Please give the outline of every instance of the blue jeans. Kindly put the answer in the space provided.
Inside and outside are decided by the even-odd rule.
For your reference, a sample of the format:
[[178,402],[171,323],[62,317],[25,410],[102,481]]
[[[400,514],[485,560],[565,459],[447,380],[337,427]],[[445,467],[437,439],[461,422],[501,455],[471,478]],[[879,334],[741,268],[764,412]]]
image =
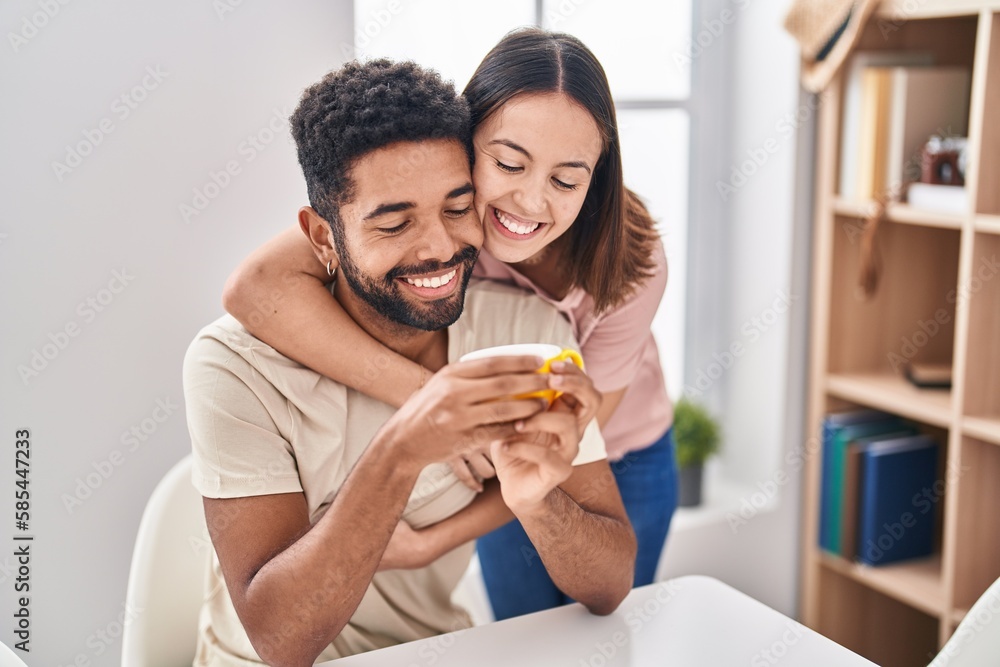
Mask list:
[[[677,502],[677,475],[672,428],[657,441],[647,448],[627,453],[621,460],[610,464],[621,494],[624,505],[637,537],[638,549],[634,575],[634,587],[652,583]],[[480,538],[477,543],[477,549],[487,590],[496,619],[501,620],[570,603],[571,599],[556,587],[520,523],[514,521]]]

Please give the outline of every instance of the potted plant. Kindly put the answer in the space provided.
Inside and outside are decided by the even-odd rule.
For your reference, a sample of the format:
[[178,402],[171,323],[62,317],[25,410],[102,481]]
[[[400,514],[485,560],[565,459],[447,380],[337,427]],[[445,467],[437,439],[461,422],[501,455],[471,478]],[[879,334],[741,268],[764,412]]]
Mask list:
[[719,425],[705,409],[684,397],[675,404],[673,426],[679,477],[679,507],[693,507],[701,504],[702,490],[703,464],[708,458],[719,450],[720,442]]

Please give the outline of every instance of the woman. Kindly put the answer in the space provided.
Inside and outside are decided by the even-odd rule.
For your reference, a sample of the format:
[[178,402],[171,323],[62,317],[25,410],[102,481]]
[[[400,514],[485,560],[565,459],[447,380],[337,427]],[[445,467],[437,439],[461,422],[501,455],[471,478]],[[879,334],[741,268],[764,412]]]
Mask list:
[[[676,473],[671,426],[672,412],[650,326],[666,285],[666,259],[652,219],[637,198],[623,186],[619,138],[613,103],[604,71],[592,53],[573,36],[526,28],[506,35],[484,59],[463,92],[471,107],[473,125],[475,206],[484,226],[484,244],[475,273],[478,277],[514,284],[536,294],[562,311],[574,327],[590,377],[605,397],[597,415],[621,495],[639,541],[634,585],[651,584],[676,504]],[[288,356],[373,397],[398,407],[421,386],[430,372],[373,341],[341,309],[321,282],[334,274],[334,266],[319,267],[304,237],[291,229],[254,253],[230,278],[224,299],[226,308],[254,334]],[[550,580],[519,523],[515,521],[478,539],[478,549],[486,584],[497,620],[569,602]],[[488,461],[481,457],[455,466],[460,478],[481,491],[483,479],[494,474]],[[322,334],[336,326],[339,350]]]

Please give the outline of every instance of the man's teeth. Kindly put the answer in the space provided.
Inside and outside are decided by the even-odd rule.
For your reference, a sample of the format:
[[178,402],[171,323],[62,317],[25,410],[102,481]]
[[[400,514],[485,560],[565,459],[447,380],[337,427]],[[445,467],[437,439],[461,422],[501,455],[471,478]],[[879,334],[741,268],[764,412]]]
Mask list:
[[448,284],[453,280],[457,273],[457,269],[456,269],[444,275],[427,279],[416,278],[418,279],[404,278],[409,284],[419,287],[428,288],[437,288],[442,287]]
[[495,211],[497,218],[505,228],[514,233],[524,235],[532,232],[536,230],[540,223],[534,223],[530,225],[520,224],[509,219],[503,212],[496,208]]

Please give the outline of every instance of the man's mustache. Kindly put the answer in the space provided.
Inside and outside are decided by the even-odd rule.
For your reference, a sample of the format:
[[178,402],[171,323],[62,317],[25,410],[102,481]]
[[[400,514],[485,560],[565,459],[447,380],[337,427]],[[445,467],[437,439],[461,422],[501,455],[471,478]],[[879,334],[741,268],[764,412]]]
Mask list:
[[403,276],[416,275],[430,273],[449,269],[467,263],[474,262],[477,258],[479,253],[478,249],[472,246],[466,246],[465,248],[454,255],[451,259],[446,262],[440,262],[434,261],[416,265],[397,267],[389,271],[386,275],[386,280],[390,284],[397,279]]

